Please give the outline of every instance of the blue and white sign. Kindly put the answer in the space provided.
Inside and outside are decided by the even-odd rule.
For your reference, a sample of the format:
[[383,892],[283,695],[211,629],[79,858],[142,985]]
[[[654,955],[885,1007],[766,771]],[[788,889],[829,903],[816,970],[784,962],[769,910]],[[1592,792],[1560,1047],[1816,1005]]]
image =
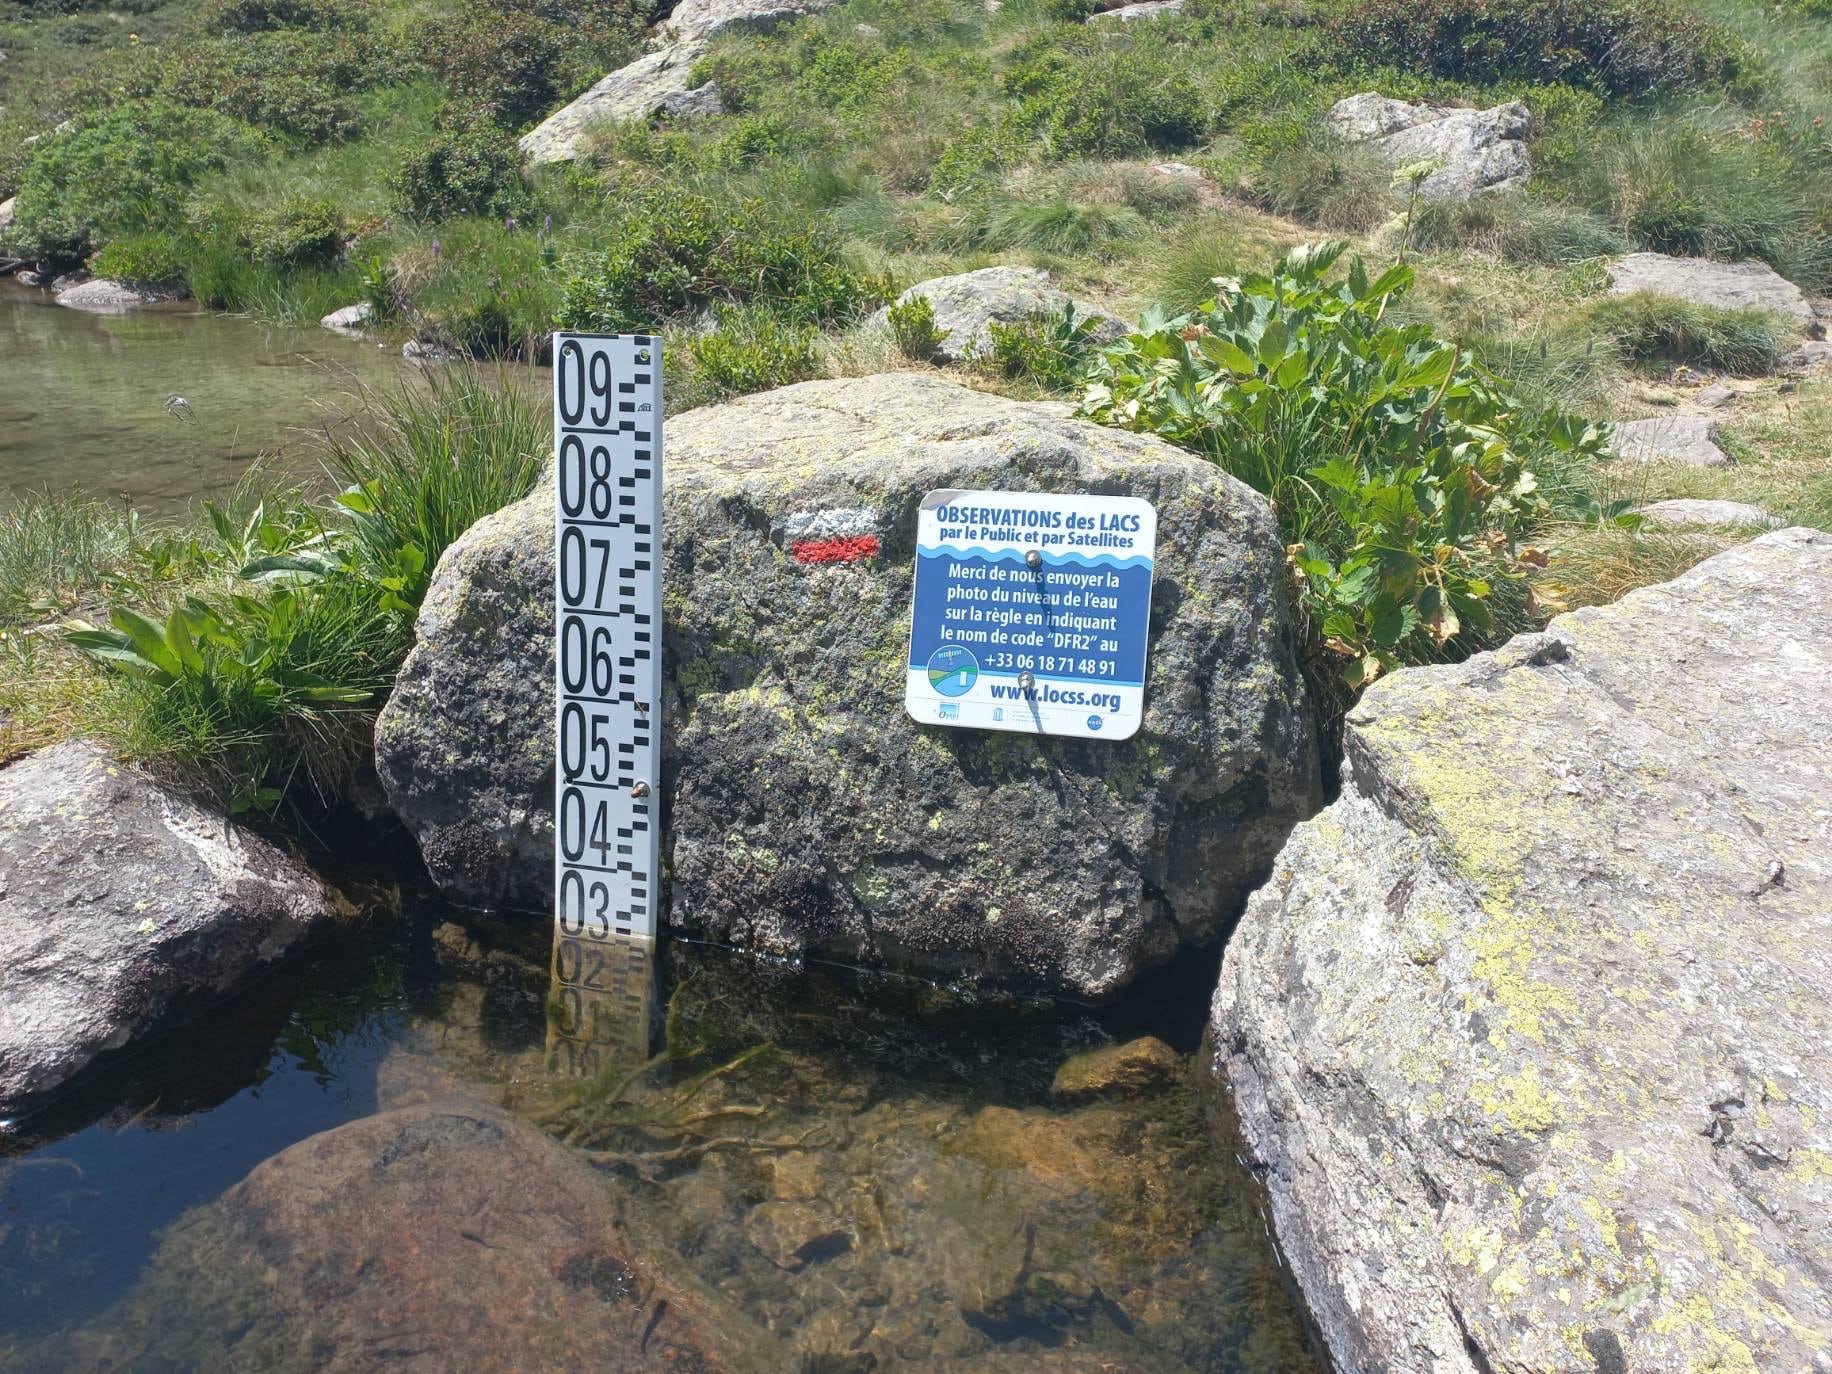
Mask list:
[[1124,740],[1141,726],[1156,526],[1155,510],[1146,500],[1130,497],[983,491],[936,491],[925,497],[919,515],[905,709],[917,722],[979,729]]

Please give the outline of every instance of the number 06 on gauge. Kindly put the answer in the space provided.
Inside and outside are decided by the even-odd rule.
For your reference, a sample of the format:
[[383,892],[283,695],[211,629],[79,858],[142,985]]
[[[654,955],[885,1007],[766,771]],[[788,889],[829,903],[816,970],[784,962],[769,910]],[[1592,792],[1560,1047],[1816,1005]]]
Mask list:
[[558,334],[554,338],[554,397],[556,529],[555,609],[556,665],[555,915],[560,935],[574,940],[653,939],[659,905],[660,596],[662,387],[661,342],[653,336]]

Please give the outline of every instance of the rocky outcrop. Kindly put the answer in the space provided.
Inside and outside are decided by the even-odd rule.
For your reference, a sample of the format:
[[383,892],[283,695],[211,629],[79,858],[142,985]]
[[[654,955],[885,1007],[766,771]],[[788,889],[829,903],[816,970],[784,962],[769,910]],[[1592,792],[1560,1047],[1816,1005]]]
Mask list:
[[1732,465],[1733,459],[1719,447],[1720,425],[1709,416],[1674,414],[1623,422],[1615,425],[1610,449],[1617,458],[1637,462],[1653,462],[1710,467]]
[[1797,529],[1769,533],[1609,607],[1583,610],[1461,665],[1406,670],[1373,686],[1349,717],[1342,798],[1296,832],[1230,942],[1212,1015],[1216,1070],[1230,1084],[1249,1160],[1264,1176],[1274,1231],[1339,1369],[1438,1374],[1820,1370],[1832,1360],[1832,872],[1832,535]]
[[1796,372],[1815,371],[1832,367],[1832,341],[1822,340],[1808,340],[1791,352],[1783,361],[1783,369]]
[[[857,963],[1105,997],[1185,944],[1214,938],[1317,794],[1315,731],[1296,665],[1277,528],[1263,500],[1213,467],[1160,442],[1071,419],[1062,406],[1019,403],[968,390],[928,374],[809,383],[687,413],[670,423],[665,495],[664,840],[674,926],[776,955],[830,954]],[[926,492],[946,488],[1112,492],[1154,501],[1160,526],[1143,730],[1125,742],[1052,740],[916,726],[903,711],[916,508]],[[377,728],[377,764],[394,808],[416,835],[436,881],[463,900],[546,907],[551,891],[553,497],[543,492],[482,522],[445,554],[423,608],[417,642]],[[854,562],[800,561],[796,532],[819,517],[842,518],[857,540]]]
[[372,302],[360,302],[331,312],[321,318],[321,328],[350,337],[363,337],[368,326],[374,322],[375,308]]
[[937,331],[943,335],[935,357],[943,363],[958,363],[971,354],[986,356],[993,346],[992,324],[1012,325],[1040,316],[1054,324],[1072,307],[1077,320],[1095,318],[1094,340],[1105,344],[1126,334],[1126,326],[1097,307],[1073,299],[1067,293],[1051,285],[1048,273],[1035,267],[997,266],[957,275],[927,280],[905,290],[897,300],[900,305],[919,297],[930,301]]
[[1326,128],[1345,142],[1371,144],[1395,167],[1424,162],[1439,164],[1419,185],[1419,196],[1429,200],[1465,200],[1484,192],[1512,190],[1525,186],[1532,170],[1525,140],[1532,130],[1529,110],[1517,101],[1480,111],[1413,104],[1368,92],[1338,100],[1325,117]]
[[[359,1371],[383,1365],[415,1374],[468,1370],[588,1369],[613,1374],[775,1370],[774,1344],[727,1307],[675,1285],[640,1262],[623,1236],[612,1194],[582,1159],[501,1113],[469,1103],[444,1102],[383,1113],[310,1137],[261,1164],[218,1200],[189,1214],[169,1232],[140,1284],[103,1331],[78,1332],[71,1367]],[[148,1340],[157,1365],[119,1357],[136,1340]],[[111,1343],[107,1361],[83,1347],[90,1341]]]
[[518,140],[530,163],[538,165],[570,160],[576,157],[588,134],[596,127],[662,117],[683,118],[720,114],[724,110],[716,84],[690,85],[692,70],[715,37],[728,32],[766,32],[780,24],[828,9],[840,0],[683,0],[659,31],[662,41],[652,51],[608,75]]
[[1139,3],[1127,4],[1095,13],[1090,17],[1097,20],[1114,20],[1125,22],[1175,16],[1181,13],[1184,7],[1184,0],[1139,0]]
[[193,1011],[238,989],[322,927],[332,914],[323,886],[298,861],[267,842],[80,743],[41,751],[0,771],[0,1111],[59,1086],[104,1053],[129,1045],[179,1014]]
[[1652,252],[1634,253],[1609,266],[1610,294],[1619,295],[1645,292],[1723,309],[1764,311],[1782,314],[1804,326],[1813,316],[1809,304],[1800,289],[1762,262],[1722,262],[1699,258],[1680,258]]
[[1655,502],[1639,508],[1637,512],[1658,525],[1736,527],[1769,529],[1777,527],[1781,522],[1758,506],[1725,500],[1671,499]]
[[54,300],[59,305],[92,313],[111,314],[124,313],[150,305],[183,298],[184,291],[145,284],[96,278],[82,281],[54,291]]
[[663,115],[682,117],[721,113],[722,107],[715,85],[689,86],[692,67],[706,52],[705,40],[685,39],[661,47],[608,75],[518,140],[529,162],[536,165],[573,160],[592,129],[621,122],[647,120]]

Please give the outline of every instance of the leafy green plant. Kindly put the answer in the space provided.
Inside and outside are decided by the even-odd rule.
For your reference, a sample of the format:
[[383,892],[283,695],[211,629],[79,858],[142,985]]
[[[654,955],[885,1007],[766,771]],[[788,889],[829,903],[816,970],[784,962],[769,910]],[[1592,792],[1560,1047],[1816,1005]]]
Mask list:
[[899,352],[912,361],[932,362],[937,351],[952,331],[937,329],[932,303],[925,296],[915,295],[906,300],[892,303],[887,309],[887,320]]
[[202,109],[214,109],[275,133],[312,144],[348,137],[358,129],[358,111],[350,95],[371,85],[384,69],[366,38],[347,32],[317,33],[278,29],[187,43],[177,50],[166,68],[161,94],[177,103]]
[[327,264],[341,254],[346,230],[342,215],[329,199],[294,194],[254,216],[247,222],[246,233],[251,254],[268,265],[294,267]]
[[1067,391],[1078,385],[1100,323],[1096,316],[1077,316],[1073,303],[1068,303],[1060,316],[1037,315],[1008,324],[995,321],[989,325],[991,343],[984,355],[968,359],[996,375],[1012,380],[1025,380],[1052,391]]
[[1053,156],[1128,157],[1154,149],[1176,149],[1198,142],[1212,124],[1211,106],[1194,70],[1182,51],[1165,45],[1130,42],[1107,44],[1084,29],[1041,37],[1016,54],[1003,79],[1006,92],[1018,100],[1014,122],[1041,139]]
[[31,493],[0,509],[0,624],[20,624],[40,614],[68,609],[81,598],[121,578],[135,551],[139,523],[130,511],[83,498]]
[[1494,604],[1507,583],[1519,585],[1541,558],[1522,543],[1557,508],[1584,509],[1587,499],[1571,480],[1603,452],[1607,431],[1558,414],[1525,415],[1456,347],[1421,325],[1390,325],[1386,310],[1412,284],[1412,269],[1398,264],[1371,281],[1358,259],[1339,283],[1325,279],[1347,246],[1335,241],[1294,249],[1267,275],[1219,281],[1216,298],[1185,317],[1149,313],[1137,332],[1095,354],[1081,409],[1103,422],[1154,433],[1204,454],[1273,500],[1318,646],[1342,660],[1344,680],[1353,688],[1404,662],[1436,659],[1457,643],[1480,642],[1500,631]]
[[635,55],[650,10],[647,2],[616,3],[611,0],[468,0],[427,23],[415,44],[423,62],[446,82],[455,104],[469,115],[484,115],[510,132],[522,128]]

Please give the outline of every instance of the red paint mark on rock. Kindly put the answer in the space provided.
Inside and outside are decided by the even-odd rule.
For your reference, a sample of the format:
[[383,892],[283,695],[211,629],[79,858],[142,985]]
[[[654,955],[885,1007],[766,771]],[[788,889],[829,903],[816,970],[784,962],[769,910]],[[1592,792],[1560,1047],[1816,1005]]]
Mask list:
[[876,536],[865,535],[837,538],[799,540],[791,543],[790,552],[796,562],[808,565],[851,563],[876,557],[880,551],[880,541]]

